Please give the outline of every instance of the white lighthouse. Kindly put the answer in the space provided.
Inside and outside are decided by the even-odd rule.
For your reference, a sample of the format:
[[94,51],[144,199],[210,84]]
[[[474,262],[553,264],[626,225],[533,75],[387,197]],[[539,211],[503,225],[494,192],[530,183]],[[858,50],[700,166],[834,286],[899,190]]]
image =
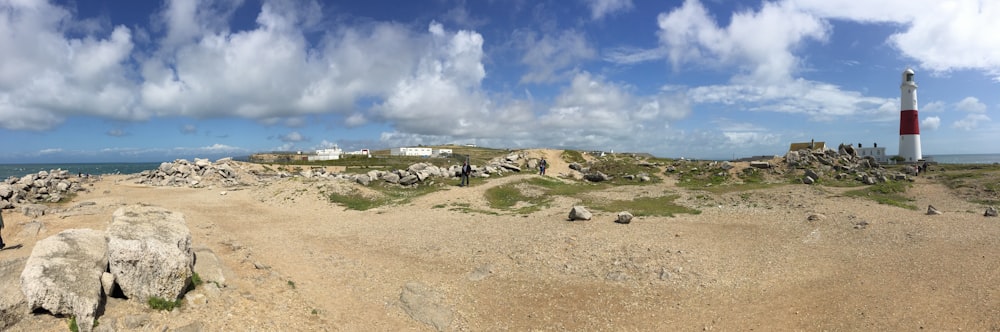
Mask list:
[[913,81],[914,71],[908,67],[902,74],[902,81],[900,86],[901,94],[901,101],[900,127],[899,156],[903,158],[905,162],[915,162],[923,159],[921,149],[919,126],[917,95],[917,84]]

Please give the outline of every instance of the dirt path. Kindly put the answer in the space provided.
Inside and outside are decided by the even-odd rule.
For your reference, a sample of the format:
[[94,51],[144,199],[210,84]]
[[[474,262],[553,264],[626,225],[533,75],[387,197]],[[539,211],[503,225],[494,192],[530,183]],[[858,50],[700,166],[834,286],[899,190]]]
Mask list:
[[[954,198],[945,187],[919,178],[911,189],[921,210],[908,210],[844,196],[819,186],[790,185],[742,193],[692,195],[686,203],[702,213],[672,217],[640,217],[627,226],[613,223],[614,213],[598,211],[590,222],[566,222],[570,201],[556,200],[552,207],[526,215],[477,213],[438,207],[458,202],[486,208],[483,192],[493,187],[539,176],[527,172],[501,178],[473,180],[472,187],[450,187],[402,205],[363,211],[346,211],[323,198],[325,182],[288,179],[274,183],[235,189],[154,188],[130,184],[121,177],[108,177],[74,200],[95,202],[92,213],[36,218],[46,226],[37,236],[18,233],[31,218],[5,211],[4,239],[26,248],[0,252],[0,260],[28,257],[35,241],[68,228],[105,229],[113,211],[124,204],[153,204],[184,213],[195,244],[215,251],[227,269],[227,285],[217,292],[195,290],[209,295],[205,304],[186,305],[176,313],[153,312],[137,301],[111,300],[100,323],[122,330],[169,330],[197,323],[205,330],[430,331],[435,329],[420,319],[446,321],[447,330],[991,330],[1000,324],[1000,222],[982,217],[980,207]],[[65,331],[65,319],[32,314],[11,331]],[[611,189],[601,197],[618,198],[682,191],[668,181],[631,190]],[[553,175],[569,168],[559,158],[559,150],[546,150]],[[422,301],[403,300],[408,285],[423,285]],[[946,212],[938,217],[924,214],[927,203]],[[149,319],[143,327],[124,327],[137,316]],[[822,220],[806,220],[811,214],[823,214]]]

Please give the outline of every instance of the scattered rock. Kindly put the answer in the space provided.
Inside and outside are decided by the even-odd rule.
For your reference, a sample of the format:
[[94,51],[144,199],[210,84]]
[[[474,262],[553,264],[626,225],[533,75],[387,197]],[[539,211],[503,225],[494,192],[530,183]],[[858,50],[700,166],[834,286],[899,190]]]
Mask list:
[[4,330],[22,320],[25,314],[29,312],[26,299],[20,288],[19,276],[25,265],[27,258],[12,259],[0,260],[0,330]]
[[[80,322],[92,322],[95,317],[98,306],[102,299],[101,277],[107,268],[108,260],[108,244],[104,232],[87,229],[69,229],[37,242],[20,277],[21,287],[30,309],[44,309],[55,315],[75,315]],[[79,324],[80,331],[90,331],[92,327],[88,324]]]
[[927,212],[926,214],[929,215],[941,215],[942,213],[932,205],[928,205]]
[[104,292],[105,296],[111,296],[115,285],[115,280],[114,275],[108,272],[103,272],[100,279],[103,292]]
[[826,219],[826,216],[822,214],[812,214],[807,217],[808,222],[809,221],[820,221]]
[[21,210],[22,214],[31,218],[35,218],[43,216],[49,212],[49,207],[45,205],[41,204],[29,204],[21,206]]
[[998,216],[998,212],[996,208],[997,207],[990,206],[985,210],[984,215],[986,217],[996,217]]
[[149,324],[152,318],[147,314],[139,314],[137,315],[129,315],[125,316],[123,322],[126,329],[136,330]]
[[21,229],[18,233],[18,236],[24,238],[29,238],[34,239],[40,234],[44,232],[45,228],[44,224],[38,221],[32,221],[22,225]]
[[625,224],[629,224],[633,218],[633,216],[630,212],[626,211],[621,211],[623,212],[619,212],[615,221],[616,223]]
[[486,264],[478,267],[473,271],[468,274],[468,280],[473,281],[479,281],[484,279],[490,276],[494,271],[494,267],[490,264]]
[[217,257],[212,250],[208,248],[201,247],[194,249],[195,260],[194,267],[194,272],[198,274],[202,281],[207,282],[215,282],[221,285],[226,285],[226,279],[223,272],[222,265]]
[[815,183],[815,179],[812,177],[808,176],[804,176],[802,179],[802,183],[805,184],[810,185],[814,183]]
[[589,220],[592,218],[592,214],[583,206],[573,206],[570,212],[568,217],[570,221],[581,220]]
[[612,271],[607,274],[606,277],[607,280],[617,282],[621,282],[626,281],[630,279],[630,277],[626,272],[620,271]]
[[854,229],[863,229],[867,228],[868,225],[869,227],[869,222],[863,220],[858,222],[854,225]]
[[592,182],[599,182],[611,180],[609,176],[603,173],[598,171],[599,172],[588,173],[584,175],[584,179],[585,179]]
[[154,296],[169,300],[177,299],[182,295],[187,286],[193,270],[194,258],[191,246],[191,234],[185,223],[183,214],[152,206],[132,205],[120,208],[113,214],[111,224],[108,229],[108,240],[107,244],[110,269],[125,296],[142,301]]
[[401,308],[413,319],[423,323],[429,325],[438,331],[446,331],[450,326],[453,319],[453,315],[452,310],[445,306],[443,295],[421,283],[417,282],[409,282],[404,286],[400,296]]

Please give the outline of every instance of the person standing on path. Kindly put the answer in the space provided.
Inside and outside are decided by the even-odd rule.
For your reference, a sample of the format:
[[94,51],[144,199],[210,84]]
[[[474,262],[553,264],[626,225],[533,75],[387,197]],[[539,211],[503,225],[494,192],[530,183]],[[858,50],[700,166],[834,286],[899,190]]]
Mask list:
[[539,163],[539,175],[543,175],[544,177],[547,166],[547,162],[544,156],[541,160]]
[[[4,226],[2,214],[2,209],[0,209],[0,231],[1,233]],[[0,249],[3,249],[5,246],[5,244],[2,238],[2,234],[0,234]]]
[[461,170],[461,182],[460,186],[468,186],[470,181],[469,180],[472,170],[470,165],[469,164],[468,160],[466,160]]

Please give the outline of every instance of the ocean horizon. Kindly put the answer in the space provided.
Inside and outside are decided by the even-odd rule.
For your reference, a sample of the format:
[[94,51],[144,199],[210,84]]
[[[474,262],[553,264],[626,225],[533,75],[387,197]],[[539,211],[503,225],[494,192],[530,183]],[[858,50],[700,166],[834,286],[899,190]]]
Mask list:
[[[162,162],[106,162],[104,163],[36,163],[14,164],[0,164],[0,180],[4,180],[10,177],[20,177],[42,171],[65,170],[75,175],[137,174],[143,171],[157,169]],[[925,155],[937,163],[946,164],[993,164],[1000,163],[1000,152],[991,154],[957,154]]]

